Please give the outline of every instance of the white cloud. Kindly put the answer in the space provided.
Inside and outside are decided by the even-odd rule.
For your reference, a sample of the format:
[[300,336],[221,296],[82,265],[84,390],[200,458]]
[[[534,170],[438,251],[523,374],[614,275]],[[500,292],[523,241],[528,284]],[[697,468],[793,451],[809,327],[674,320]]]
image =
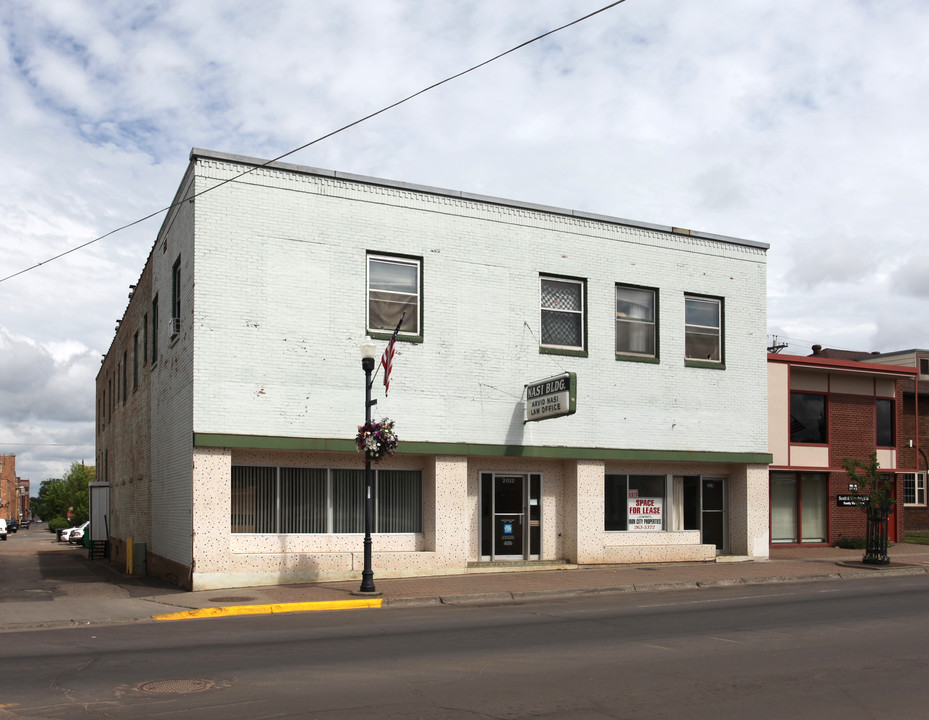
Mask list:
[[27,338],[15,337],[0,326],[0,405],[3,409],[3,418],[14,423],[54,421],[59,422],[92,422],[94,415],[94,381],[100,365],[100,357],[77,341],[50,343],[50,347],[44,347]]
[[[929,222],[923,189],[929,184],[929,151],[923,119],[929,106],[929,66],[917,61],[929,52],[929,6],[917,0],[881,4],[835,0],[721,0],[711,4],[672,0],[629,1],[288,158],[311,165],[508,197],[757,240],[769,244],[769,321],[786,336],[830,346],[882,350],[929,345],[929,330],[905,321],[924,312],[926,258],[921,231]],[[194,146],[271,158],[532,37],[602,6],[592,0],[444,3],[409,0],[322,0],[309,4],[297,0],[103,3],[92,0],[9,0],[0,19],[0,67],[2,192],[0,196],[0,278],[64,251],[169,204]],[[93,416],[93,365],[107,347],[156,234],[160,217],[0,285],[2,341],[13,352],[3,369],[17,378],[0,407],[0,441],[63,437]],[[92,423],[66,442],[93,443]],[[60,456],[64,468],[76,457],[70,448]]]

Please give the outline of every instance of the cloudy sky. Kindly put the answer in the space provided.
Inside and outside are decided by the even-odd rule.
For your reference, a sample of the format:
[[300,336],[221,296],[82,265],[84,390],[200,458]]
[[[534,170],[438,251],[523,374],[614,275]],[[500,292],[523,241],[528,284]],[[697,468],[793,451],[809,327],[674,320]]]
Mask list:
[[[287,158],[288,162],[480,193],[733,236],[769,243],[769,332],[796,354],[809,354],[811,345],[870,350],[929,348],[929,257],[920,240],[929,223],[929,144],[925,128],[929,107],[929,4],[922,0],[630,0]],[[94,461],[94,378],[157,232],[161,215],[22,274],[15,274],[169,205],[194,146],[264,158],[277,157],[464,69],[607,5],[607,0],[158,0],[5,0],[0,8],[0,279],[0,330],[0,454],[16,453],[17,474],[34,482],[61,475],[73,460]]]

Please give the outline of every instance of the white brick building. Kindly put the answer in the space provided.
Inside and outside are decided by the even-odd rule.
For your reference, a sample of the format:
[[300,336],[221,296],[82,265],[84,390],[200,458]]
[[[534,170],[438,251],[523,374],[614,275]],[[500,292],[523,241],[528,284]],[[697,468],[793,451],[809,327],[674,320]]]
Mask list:
[[[370,334],[383,350],[402,308],[407,309],[387,398],[377,376],[374,416],[394,418],[401,441],[398,454],[376,466],[374,577],[463,572],[487,562],[613,563],[712,559],[718,552],[759,557],[768,554],[765,244],[464,193],[196,150],[168,214],[98,378],[98,466],[111,485],[111,547],[119,563],[128,539],[145,543],[149,571],[195,589],[358,577],[361,567],[360,491],[363,461],[352,440],[364,416],[364,379],[358,345]],[[576,413],[524,424],[527,383],[566,373],[576,378]]]

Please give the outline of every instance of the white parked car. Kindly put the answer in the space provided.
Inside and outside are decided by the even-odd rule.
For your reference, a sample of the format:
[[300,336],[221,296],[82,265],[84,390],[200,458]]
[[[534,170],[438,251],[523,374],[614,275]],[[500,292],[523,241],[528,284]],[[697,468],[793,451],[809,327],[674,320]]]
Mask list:
[[89,525],[89,521],[88,521],[79,526],[66,528],[62,530],[58,538],[59,542],[71,542],[71,537],[74,532],[80,530],[81,532],[81,537],[83,537],[83,530]]
[[89,526],[89,520],[80,525],[71,529],[68,539],[69,544],[80,544],[83,540],[84,534],[87,530]]
[[6,519],[0,519],[0,540],[6,541],[8,533],[6,522]]

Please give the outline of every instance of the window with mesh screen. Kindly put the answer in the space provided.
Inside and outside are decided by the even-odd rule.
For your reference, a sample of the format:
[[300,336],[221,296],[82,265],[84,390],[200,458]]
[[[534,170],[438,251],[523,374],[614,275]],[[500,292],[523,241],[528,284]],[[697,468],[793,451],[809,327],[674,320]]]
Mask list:
[[576,350],[582,350],[584,346],[584,282],[579,280],[548,277],[541,277],[541,342],[543,346]]

